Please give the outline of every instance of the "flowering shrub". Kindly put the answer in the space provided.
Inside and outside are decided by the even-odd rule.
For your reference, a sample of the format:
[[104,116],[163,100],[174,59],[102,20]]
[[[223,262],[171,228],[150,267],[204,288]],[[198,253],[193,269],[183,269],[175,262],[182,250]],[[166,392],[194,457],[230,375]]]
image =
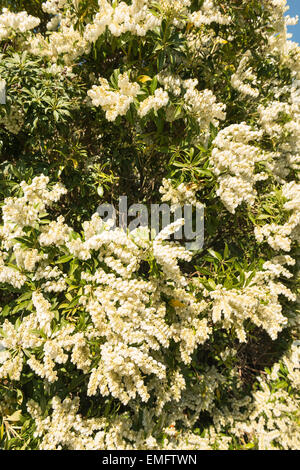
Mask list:
[[[8,449],[299,449],[299,283],[300,185],[298,181],[300,142],[300,47],[287,36],[286,26],[296,21],[286,16],[286,0],[125,0],[54,0],[30,2],[0,1],[0,84],[6,95],[5,104],[0,104],[1,227],[0,231],[0,447]],[[178,219],[154,235],[146,226],[127,232],[103,220],[96,211],[100,203],[115,203],[124,193],[131,203],[156,204],[169,202],[172,211],[184,204],[205,205],[205,242],[202,250],[191,252],[171,237],[185,221]]]

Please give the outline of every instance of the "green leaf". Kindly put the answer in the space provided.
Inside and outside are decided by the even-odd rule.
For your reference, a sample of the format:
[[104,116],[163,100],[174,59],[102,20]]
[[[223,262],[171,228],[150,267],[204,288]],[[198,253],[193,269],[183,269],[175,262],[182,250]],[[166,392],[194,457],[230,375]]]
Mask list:
[[212,256],[222,262],[223,259],[221,254],[218,253],[212,249],[208,249],[208,251],[211,255]]
[[57,264],[63,264],[68,262],[72,260],[73,259],[73,255],[64,255],[55,262]]

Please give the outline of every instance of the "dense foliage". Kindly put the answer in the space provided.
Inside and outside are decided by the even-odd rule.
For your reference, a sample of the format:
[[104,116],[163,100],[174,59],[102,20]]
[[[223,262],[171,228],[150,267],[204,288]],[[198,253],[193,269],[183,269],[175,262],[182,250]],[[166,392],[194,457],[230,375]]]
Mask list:
[[[286,25],[295,21],[286,15],[286,0],[34,0],[0,0],[0,96],[6,94],[6,104],[0,104],[0,195],[1,199],[0,254],[0,448],[9,449],[299,449],[299,284],[300,186],[298,182],[300,142],[300,48],[287,37]],[[118,204],[119,195],[127,195],[129,203],[200,203],[205,205],[205,242],[202,250],[188,252],[183,245],[166,239],[179,228],[180,220],[153,236],[146,228],[127,233],[104,222],[96,212],[100,203]]]

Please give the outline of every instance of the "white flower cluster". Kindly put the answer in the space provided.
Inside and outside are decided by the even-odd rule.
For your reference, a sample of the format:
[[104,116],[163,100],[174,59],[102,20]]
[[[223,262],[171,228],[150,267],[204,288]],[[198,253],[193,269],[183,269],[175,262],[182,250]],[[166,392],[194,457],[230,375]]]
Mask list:
[[256,194],[254,186],[257,181],[264,179],[267,176],[263,173],[255,174],[255,163],[267,159],[260,148],[250,142],[256,142],[262,137],[262,132],[253,130],[245,123],[230,125],[219,132],[213,143],[214,145],[211,156],[211,161],[214,173],[218,176],[219,186],[217,192],[225,206],[231,213],[235,213],[235,209],[244,201],[251,205],[254,203]]
[[46,2],[42,3],[42,7],[43,11],[49,14],[55,15],[57,14],[63,9],[67,2],[67,0],[47,0]]
[[[110,230],[96,213],[90,222],[84,222],[84,239],[69,240],[70,231],[61,218],[56,225],[53,238],[53,222],[43,225],[39,239],[46,247],[59,240],[58,247],[63,246],[79,260],[90,259],[93,251],[109,271],[99,267],[92,272],[81,269],[81,289],[79,309],[83,308],[90,317],[90,325],[86,330],[75,333],[73,325],[67,325],[55,331],[51,328],[55,317],[55,311],[45,296],[44,279],[64,279],[58,267],[47,265],[47,259],[34,250],[17,247],[16,254],[20,266],[27,264],[28,275],[35,282],[40,282],[42,286],[32,293],[33,313],[24,317],[17,329],[7,319],[2,327],[1,342],[5,349],[1,354],[1,377],[19,378],[25,360],[36,374],[51,383],[57,380],[59,365],[69,360],[89,374],[88,395],[95,395],[99,389],[102,396],[111,395],[126,404],[138,396],[144,401],[148,401],[153,387],[157,389],[157,381],[164,385],[165,393],[160,394],[156,404],[158,413],[171,399],[179,403],[186,384],[180,371],[175,382],[168,381],[168,371],[162,349],[167,350],[172,340],[177,346],[182,363],[189,364],[193,353],[199,344],[203,344],[211,333],[208,318],[226,329],[234,328],[241,342],[247,340],[243,322],[249,319],[256,325],[265,329],[274,340],[287,322],[278,299],[279,295],[284,295],[290,300],[295,300],[294,295],[282,284],[274,280],[278,276],[290,276],[282,264],[292,262],[288,258],[276,259],[265,265],[263,271],[256,273],[249,285],[241,290],[228,290],[221,286],[209,293],[204,293],[208,300],[198,301],[190,290],[187,280],[179,270],[178,259],[189,261],[192,256],[181,247],[164,241],[168,236],[179,228],[181,220],[166,228],[151,241],[149,235],[140,237],[138,232],[128,235],[119,229]],[[44,199],[42,206],[50,203],[64,193],[62,188],[50,191],[46,187],[48,179],[42,176],[35,179],[30,186],[22,182],[23,194],[21,206],[30,201],[35,208]],[[23,210],[23,219],[16,207],[18,198],[13,198],[14,211],[8,203],[4,207],[6,250],[11,249],[9,228],[15,234],[17,225],[34,223]],[[151,276],[147,281],[137,276],[141,260],[150,255],[161,269],[160,279]],[[95,364],[89,345],[90,341],[99,343],[99,356]],[[207,395],[207,401],[193,405],[195,413],[208,406],[212,399]],[[171,308],[175,319],[171,324],[165,320]],[[12,268],[5,266],[6,256],[3,252],[1,271]],[[34,222],[37,229],[40,213],[34,212]],[[36,350],[42,351],[43,362],[34,354]],[[33,351],[29,359],[23,353],[24,349]],[[287,203],[292,210],[297,204],[294,200]],[[289,186],[286,190],[286,196],[293,188]],[[150,380],[147,386],[144,378],[148,376]],[[189,199],[194,199],[191,192]]]
[[[294,342],[290,350],[279,362],[274,364],[271,371],[267,374],[265,378],[259,377],[259,389],[253,393],[251,399],[249,400],[247,412],[239,410],[246,404],[235,402],[233,405],[237,412],[233,413],[229,410],[223,411],[223,417],[219,414],[215,421],[216,421],[218,431],[225,422],[231,423],[231,432],[237,437],[246,436],[257,441],[257,447],[259,450],[298,449],[300,444],[299,421],[299,410],[297,396],[299,389],[299,355],[300,347],[298,342]],[[281,382],[279,372],[286,368],[287,372],[287,376],[282,376],[282,371],[280,376],[289,382],[291,388],[294,388],[296,394],[290,394],[285,390],[280,387],[275,386]]]
[[42,294],[37,292],[33,292],[32,297],[33,306],[35,307],[37,320],[40,326],[45,332],[49,337],[51,334],[51,322],[54,317],[53,311],[52,313],[51,310],[51,304],[44,298]]
[[50,31],[56,31],[59,26],[61,22],[61,15],[55,15],[47,24],[47,30]]
[[216,97],[211,90],[206,89],[201,91],[197,91],[196,87],[198,83],[198,79],[189,79],[184,81],[184,86],[186,90],[184,97],[184,107],[197,121],[201,130],[205,135],[209,130],[210,122],[215,126],[219,126],[219,121],[225,120],[226,116],[225,109],[226,109],[226,105],[217,102]]
[[282,193],[287,202],[284,203],[283,207],[286,211],[290,211],[291,213],[288,220],[285,224],[281,225],[273,223],[255,227],[255,236],[258,242],[263,242],[264,240],[275,250],[290,251],[292,241],[300,241],[300,184],[296,184],[295,182],[290,182],[282,186]]
[[[36,427],[35,437],[41,440],[39,448],[43,450],[58,450],[64,448],[72,450],[119,449],[133,450],[150,449],[162,449],[161,443],[155,430],[157,426],[155,418],[159,416],[163,424],[164,440],[163,449],[214,449],[216,438],[212,430],[212,436],[208,435],[204,437],[197,436],[188,431],[179,431],[176,426],[176,422],[181,420],[185,423],[187,419],[186,410],[191,411],[195,417],[198,411],[209,409],[212,405],[214,393],[221,381],[221,377],[214,368],[210,368],[201,378],[201,382],[189,391],[179,408],[176,399],[169,414],[164,411],[158,414],[152,410],[142,409],[143,431],[135,431],[133,425],[134,419],[139,411],[135,408],[133,418],[126,413],[110,418],[85,419],[79,413],[79,398],[62,400],[55,396],[53,400],[51,414],[44,418],[40,405],[31,400],[27,403],[27,408],[33,419]],[[157,381],[152,384],[158,396],[167,395],[165,382]],[[174,388],[179,388],[183,377],[176,372],[171,380]],[[230,440],[217,436],[225,449],[227,448]]]
[[[15,238],[25,236],[24,228],[29,226],[34,227],[40,217],[45,211],[46,207],[57,201],[67,191],[59,184],[54,185],[51,191],[46,188],[50,178],[43,176],[33,178],[32,184],[21,183],[21,187],[24,193],[23,197],[5,199],[3,209],[3,225],[0,229],[0,233],[3,239],[3,246],[6,250],[12,248],[15,260],[15,266],[5,266],[5,262],[3,258],[3,252],[0,258],[0,282],[10,284],[19,289],[27,280],[26,273],[33,272],[46,262],[48,255],[39,253],[37,249],[28,248],[28,249],[21,248],[20,242],[16,242]],[[46,283],[44,286],[47,291],[64,289],[65,284],[62,276],[58,283]],[[70,228],[66,231],[62,223],[58,223],[61,230],[59,236],[64,232],[64,242],[68,239],[70,232]],[[47,235],[47,241],[51,237],[51,241],[58,242],[57,233],[53,241],[53,225],[50,224],[50,229]],[[41,245],[45,244],[45,235],[42,227],[42,232],[39,238]]]
[[19,13],[14,13],[10,12],[7,8],[3,8],[2,13],[0,16],[0,41],[9,37],[12,33],[19,32],[23,33],[36,27],[40,24],[40,19],[27,14],[28,13],[24,11]]
[[58,450],[65,448],[72,450],[94,450],[105,448],[104,444],[105,440],[105,433],[103,430],[108,423],[106,419],[84,419],[78,414],[79,406],[79,398],[72,399],[66,399],[62,401],[56,396],[52,401],[52,407],[53,411],[51,417],[43,418],[43,414],[41,409],[38,404],[33,401],[29,401],[27,405],[28,410],[34,419],[36,427],[35,437],[43,436],[40,448],[42,450]]
[[[148,376],[167,381],[167,365],[162,349],[169,349],[171,340],[178,345],[178,353],[184,363],[188,364],[196,347],[207,340],[211,331],[203,314],[207,304],[196,299],[178,265],[179,260],[189,261],[192,255],[178,244],[165,242],[169,235],[175,232],[184,221],[179,220],[164,229],[152,240],[136,231],[130,235],[119,229],[110,230],[109,224],[104,224],[97,213],[90,221],[83,224],[83,237],[71,238],[72,232],[61,217],[56,221],[39,224],[46,207],[61,197],[66,191],[58,184],[48,191],[48,177],[42,176],[34,178],[31,184],[21,183],[23,197],[6,199],[3,208],[3,226],[1,230],[4,250],[1,257],[0,280],[21,287],[27,279],[37,287],[31,296],[33,312],[25,316],[17,328],[6,320],[2,343],[7,350],[3,361],[1,375],[19,376],[24,359],[36,374],[51,383],[58,379],[57,365],[70,361],[90,375],[88,386],[88,395],[95,395],[99,389],[102,396],[111,395],[125,404],[139,395],[144,402],[151,398],[144,378]],[[99,266],[92,272],[87,268],[81,267],[81,283],[78,307],[89,315],[90,323],[86,330],[74,333],[74,326],[68,325],[56,331],[52,328],[56,313],[46,295],[50,292],[66,293],[65,307],[70,299],[66,283],[66,275],[40,251],[50,246],[58,251],[62,248],[79,262],[94,258],[105,264],[105,269]],[[14,237],[24,235],[23,227],[32,227],[39,232],[37,236],[38,248],[25,247],[19,243],[14,245]],[[146,280],[139,276],[140,262],[149,257],[156,262],[161,277],[151,276]],[[90,341],[99,343],[99,358],[91,368],[92,357],[89,346]],[[16,260],[16,269],[6,265],[7,253],[14,253]],[[28,361],[22,352],[32,348],[39,348],[39,357],[33,351]],[[167,320],[171,309],[175,320],[170,324]],[[174,392],[179,400],[180,392],[173,383]],[[9,332],[11,344],[6,339]],[[21,274],[17,269],[26,270]],[[33,334],[33,330],[42,332]]]
[[130,4],[124,1],[98,0],[98,7],[94,12],[94,16],[91,22],[85,25],[81,33],[75,28],[77,4],[74,3],[72,12],[67,8],[68,4],[66,0],[48,0],[42,4],[44,11],[53,16],[47,25],[50,35],[47,40],[40,34],[33,35],[28,42],[28,46],[33,54],[49,56],[54,61],[63,56],[66,63],[72,63],[73,60],[90,51],[91,44],[95,42],[108,31],[114,36],[119,37],[123,34],[129,32],[133,35],[144,37],[149,31],[154,31],[161,26],[162,19],[167,18],[175,27],[182,28],[187,24],[200,28],[203,25],[210,26],[213,22],[223,25],[231,23],[231,17],[222,13],[215,4],[213,0],[205,0],[199,11],[190,12],[191,0],[132,0]]
[[[141,252],[138,256],[137,246],[120,231],[116,230],[111,233],[105,231],[88,239],[85,245],[97,249],[107,238],[113,252],[118,254],[119,261],[110,256],[104,258],[104,262],[116,273],[107,274],[101,269],[97,270],[93,276],[82,274],[83,279],[88,283],[85,289],[87,294],[85,308],[90,313],[95,329],[95,334],[107,338],[107,342],[101,346],[101,360],[97,368],[93,369],[89,382],[88,393],[93,396],[99,387],[102,395],[111,394],[125,403],[139,394],[144,402],[150,398],[141,375],[153,374],[163,380],[166,376],[166,369],[163,358],[159,352],[162,347],[168,348],[171,339],[180,344],[182,359],[186,362],[190,361],[190,355],[198,343],[206,340],[209,332],[205,320],[199,320],[198,316],[205,306],[201,303],[197,304],[192,295],[180,287],[173,289],[156,282],[153,278],[147,282],[128,278],[128,274],[138,268],[137,257],[142,258]],[[178,228],[174,226],[159,234],[153,242],[153,255],[161,267],[165,282],[181,286],[184,279],[179,270],[176,259],[191,257],[182,248],[165,245],[162,239],[167,237],[169,232],[174,232]],[[178,322],[171,326],[166,323],[167,306],[160,301],[160,291],[173,298],[172,306],[177,310]],[[149,250],[151,242],[145,243],[145,238],[140,242]],[[157,351],[155,361],[150,354],[150,350]],[[139,349],[129,344],[140,344]],[[127,274],[123,272],[127,263]],[[138,244],[139,239],[134,237]],[[94,292],[91,297],[89,292]]]
[[[199,91],[195,88],[198,84],[198,79],[187,79],[183,80],[179,75],[170,74],[163,72],[156,77],[163,86],[166,91],[173,94],[176,98],[183,94],[183,110],[197,121],[201,131],[204,136],[208,134],[210,123],[218,127],[220,120],[223,120],[227,117],[225,111],[226,107],[223,103],[218,103],[216,98],[212,91],[207,89]],[[167,109],[166,114],[167,121],[174,121],[175,119],[182,118],[184,114],[183,112],[175,115],[176,107],[171,104]]]
[[243,56],[235,73],[231,77],[231,86],[245,96],[249,96],[256,99],[259,95],[259,91],[255,86],[257,83],[257,78],[254,73],[252,68],[248,66],[249,64],[249,60],[251,57],[251,52],[247,50],[247,53]]
[[212,23],[217,23],[221,25],[228,25],[231,21],[231,17],[226,15],[222,14],[218,8],[215,4],[213,0],[204,0],[203,4],[200,10],[192,13],[189,18],[190,22],[199,28],[203,25],[209,25]]
[[157,3],[161,10],[171,16],[177,16],[181,14],[186,13],[188,8],[191,6],[191,0],[159,0]]
[[155,30],[161,23],[161,18],[155,15],[151,12],[149,0],[132,0],[132,4],[128,5],[123,1],[117,3],[114,7],[106,0],[99,0],[99,11],[95,16],[92,23],[88,24],[85,29],[84,36],[89,42],[95,42],[105,31],[107,27],[112,35],[117,37],[124,33],[129,32],[134,35],[141,36],[145,36],[148,31]]
[[[0,314],[0,381],[23,381],[22,372],[30,368],[47,394],[65,384],[67,370],[72,372],[72,381],[83,380],[79,386],[83,404],[97,402],[98,419],[83,418],[77,392],[64,400],[57,397],[44,409],[31,400],[26,404],[37,432],[34,437],[40,449],[231,449],[237,445],[262,449],[300,449],[299,408],[296,400],[300,385],[299,354],[299,300],[292,291],[297,282],[288,266],[295,266],[294,249],[300,240],[300,186],[295,178],[300,162],[300,47],[288,39],[286,26],[297,21],[283,16],[287,8],[286,0],[262,0],[263,17],[271,15],[272,28],[265,28],[258,51],[262,58],[280,72],[277,77],[255,76],[256,57],[248,51],[235,51],[234,30],[240,35],[235,18],[248,6],[204,0],[196,12],[192,0],[100,0],[87,5],[88,15],[80,17],[80,0],[47,0],[42,9],[51,16],[47,35],[34,32],[40,21],[24,12],[14,14],[5,9],[0,16],[0,42],[31,30],[19,48],[47,58],[47,72],[58,75],[67,73],[71,79],[75,59],[90,52],[99,37],[110,48],[117,43],[119,65],[112,65],[109,54],[103,65],[108,74],[112,66],[128,67],[128,71],[119,75],[116,85],[103,78],[88,93],[93,105],[102,107],[109,122],[125,115],[134,103],[138,119],[164,108],[168,123],[181,118],[186,127],[185,134],[193,131],[192,146],[199,137],[215,177],[172,186],[172,180],[163,179],[160,190],[162,201],[170,202],[173,211],[186,204],[199,207],[196,194],[204,184],[205,197],[212,199],[216,193],[232,215],[242,203],[247,203],[247,211],[238,214],[253,221],[256,241],[267,243],[280,254],[270,259],[268,247],[254,247],[264,260],[256,260],[231,282],[230,266],[238,266],[234,259],[223,258],[217,273],[217,262],[192,267],[191,256],[180,244],[167,241],[184,223],[178,220],[153,237],[145,227],[127,233],[106,223],[96,214],[82,224],[82,232],[76,233],[61,216],[46,221],[46,211],[67,192],[60,184],[49,186],[49,178],[43,175],[20,185],[20,196],[4,199],[0,232],[0,286],[10,299]],[[150,72],[146,55],[131,73],[130,64],[136,43],[155,48],[159,31],[167,53],[172,52],[172,61],[167,59],[156,78],[161,87],[143,99],[143,75],[134,82],[129,79]],[[244,364],[244,355],[252,355],[252,331],[269,334],[271,346],[278,351],[272,340],[289,335],[285,353],[269,370],[257,363],[257,371]],[[224,123],[209,148],[212,125],[218,127],[226,119],[225,104],[218,103],[224,81],[213,80],[206,59],[216,55],[216,76],[231,77],[231,86],[248,100],[249,110],[241,120],[229,110],[230,123]],[[17,134],[23,126],[23,110],[13,104],[8,111],[5,106],[0,122],[8,132]],[[219,49],[231,41],[227,48],[237,52],[237,70],[227,63]],[[249,374],[257,381],[252,393],[246,394],[243,374]],[[0,405],[1,415],[11,404],[6,397]],[[192,72],[200,68],[202,91]],[[193,269],[186,275],[180,265],[188,264]],[[244,261],[251,262],[247,244]],[[237,219],[225,213],[225,222]],[[106,405],[117,406],[106,413]],[[224,64],[224,76],[220,71],[219,64]],[[292,252],[290,257],[279,252]],[[234,13],[231,20],[228,6]]]
[[[95,42],[108,28],[112,35],[117,36],[127,32],[139,36],[145,36],[148,31],[152,31],[161,25],[162,20],[161,15],[171,17],[174,25],[182,28],[188,21],[198,27],[204,24],[209,25],[214,22],[221,24],[229,24],[231,20],[228,16],[222,14],[217,9],[212,0],[206,0],[200,10],[190,14],[189,9],[191,4],[191,0],[158,0],[154,1],[150,0],[132,0],[132,4],[128,5],[124,1],[118,2],[113,6],[106,0],[99,0],[99,10],[96,14],[92,22],[85,27],[84,38],[90,42]],[[156,7],[160,15],[153,12]]]
[[[227,329],[234,327],[240,342],[246,342],[247,339],[245,330],[243,326],[245,320],[250,318],[253,323],[266,329],[272,338],[276,339],[278,331],[281,331],[282,327],[287,321],[281,314],[281,306],[278,302],[278,296],[275,296],[275,302],[270,299],[264,288],[260,289],[255,286],[248,288],[243,291],[228,290],[221,288],[209,294],[213,300],[212,318],[215,323],[222,321],[222,325]],[[263,302],[268,302],[267,308]]]
[[[140,92],[140,86],[138,83],[129,81],[128,72],[118,75],[118,90],[112,89],[106,79],[100,78],[101,86],[93,85],[92,89],[88,91],[88,95],[91,99],[94,106],[101,106],[106,114],[106,119],[113,122],[119,115],[124,116],[129,109],[131,104]],[[152,110],[156,112],[161,108],[166,106],[169,101],[168,93],[161,88],[155,90],[154,95],[149,96],[139,104],[138,111],[138,115],[142,118]]]
[[27,46],[31,53],[38,56],[44,56],[48,57],[55,63],[57,59],[63,57],[65,64],[70,65],[78,57],[90,51],[90,45],[79,31],[74,27],[77,20],[76,15],[72,14],[69,9],[65,10],[67,4],[67,0],[50,0],[42,4],[43,10],[47,13],[53,15],[51,19],[47,24],[47,28],[50,33],[47,38],[41,34],[32,34],[27,44]]
[[[67,353],[72,349],[71,359],[74,365],[86,372],[88,372],[91,361],[89,357],[89,352],[86,340],[81,333],[74,333],[75,326],[71,325],[63,326],[53,334],[52,330],[51,323],[54,318],[54,312],[49,301],[38,291],[32,292],[32,303],[34,308],[34,312],[25,317],[18,327],[7,320],[5,320],[2,326],[2,331],[0,335],[2,345],[5,349],[0,355],[0,361],[2,365],[0,369],[0,377],[19,380],[25,362],[39,376],[45,380],[45,383],[54,383],[58,378],[58,374],[55,368],[58,364],[62,364],[66,363],[69,357]],[[29,349],[31,353],[28,359],[28,353]],[[42,354],[43,361],[39,360]]]
[[43,175],[33,178],[31,185],[23,181],[20,185],[24,195],[21,197],[12,197],[4,199],[4,205],[2,210],[3,214],[3,225],[0,229],[0,235],[4,238],[6,247],[14,246],[14,238],[19,237],[25,234],[23,230],[26,226],[34,227],[36,224],[40,216],[44,213],[47,206],[51,206],[53,202],[57,202],[66,191],[64,187],[58,183],[53,186],[52,190],[48,190],[47,186],[49,182],[49,178]]
[[16,268],[8,266],[5,266],[5,262],[3,258],[3,253],[0,253],[0,283],[7,283],[11,285],[16,288],[20,288],[25,284],[26,280],[26,276],[19,271],[16,265]]
[[37,263],[44,259],[47,259],[48,255],[41,255],[39,254],[37,249],[31,249],[25,250],[21,249],[19,244],[16,243],[14,247],[14,253],[17,267],[22,270],[33,272]]
[[119,90],[112,90],[107,80],[103,78],[100,78],[101,87],[94,85],[91,90],[88,91],[88,95],[92,100],[93,106],[101,106],[105,112],[107,120],[114,121],[119,115],[122,116],[126,114],[140,90],[139,84],[130,82],[128,74],[126,72],[118,76],[118,86]]
[[300,108],[300,81],[295,79],[292,85],[289,89],[278,88],[278,92],[274,96],[277,100],[270,101],[267,105],[262,105],[258,106],[259,118],[259,123],[267,138],[269,138],[276,142],[277,152],[274,152],[274,161],[270,168],[279,183],[284,184],[284,183],[291,170],[299,170],[300,166]]
[[[266,376],[259,378],[259,389],[242,398],[232,398],[229,405],[216,403],[216,399],[224,383],[224,377],[213,367],[209,368],[191,384],[190,388],[184,391],[179,402],[173,399],[169,404],[167,409],[161,409],[159,413],[153,409],[142,409],[143,431],[136,431],[133,424],[141,410],[136,408],[132,409],[133,417],[125,413],[109,418],[85,419],[79,413],[79,398],[62,400],[57,397],[53,398],[51,413],[45,418],[39,405],[32,400],[27,403],[27,408],[33,419],[36,427],[35,435],[40,441],[40,449],[57,450],[64,448],[80,450],[107,449],[139,450],[143,449],[186,450],[226,450],[231,448],[233,440],[239,438],[243,443],[246,439],[252,443],[257,443],[258,450],[299,449],[300,436],[298,423],[299,413],[296,395],[289,394],[279,386],[275,391],[271,388],[280,382],[280,370],[284,367],[288,372],[287,379],[293,389],[297,392],[299,381],[299,355],[300,345],[295,341],[290,349]],[[199,420],[199,414],[204,411],[209,412],[214,423],[208,427],[204,435],[195,434],[188,430]],[[164,397],[165,403],[169,401],[164,381],[155,380],[152,384],[158,396]],[[158,431],[164,434],[163,447],[157,431],[157,416],[162,424]],[[177,381],[179,388],[182,377],[175,373],[172,379],[173,383]]]
[[37,56],[43,56],[48,57],[55,63],[59,57],[63,56],[66,64],[71,64],[78,57],[90,51],[90,45],[82,36],[79,31],[75,30],[73,24],[62,19],[60,23],[60,27],[59,31],[52,31],[49,38],[45,39],[43,35],[39,34],[32,35],[28,43],[28,47],[31,53]]
[[[264,329],[270,336],[273,340],[277,338],[278,333],[287,325],[287,318],[282,315],[282,307],[279,300],[279,296],[283,295],[291,301],[295,301],[296,297],[290,290],[281,283],[274,279],[280,276],[289,278],[292,274],[281,265],[286,263],[293,264],[295,260],[274,258],[273,263],[265,263],[262,271],[256,273],[249,284],[245,287],[241,289],[227,289],[222,286],[217,286],[216,290],[206,293],[213,299],[212,312],[212,319],[214,323],[221,322],[224,328],[229,329],[234,327],[240,342],[245,342],[247,339],[245,328],[245,320],[250,319],[253,324]],[[246,273],[246,278],[250,276],[252,272]]]
[[157,8],[160,13],[165,17],[167,17],[169,22],[171,20],[173,25],[178,28],[182,28],[185,26],[187,17],[189,16],[189,8],[191,5],[191,0],[156,0],[152,1],[152,6]]
[[161,108],[166,106],[169,102],[169,98],[168,93],[161,88],[159,88],[155,90],[154,95],[150,96],[141,102],[138,111],[138,115],[142,118],[146,115],[152,110],[156,112]]
[[177,207],[181,207],[187,204],[197,206],[197,201],[195,193],[196,185],[191,184],[187,184],[181,183],[179,186],[175,187],[172,185],[172,181],[164,178],[162,181],[162,185],[158,191],[162,194],[161,198],[162,202],[171,202],[171,210],[175,211]]
[[167,92],[170,92],[176,96],[179,96],[181,93],[181,89],[183,82],[181,78],[179,76],[165,73],[161,73],[156,76],[160,84],[162,84],[164,88]]
[[298,20],[298,16],[292,18],[288,15],[284,15],[289,8],[285,0],[264,0],[264,7],[268,10],[272,20],[272,31],[268,35],[267,53],[279,55],[281,62],[293,71],[300,72],[300,49],[299,44],[288,39],[293,36],[287,32],[287,26],[297,24]]
[[258,109],[260,117],[260,123],[262,127],[267,134],[273,138],[275,137],[280,138],[284,131],[289,132],[297,131],[296,127],[300,126],[297,121],[289,120],[286,123],[282,122],[282,118],[287,117],[295,117],[295,111],[299,112],[299,104],[295,105],[290,105],[287,103],[275,101],[268,103],[268,107],[259,106]]

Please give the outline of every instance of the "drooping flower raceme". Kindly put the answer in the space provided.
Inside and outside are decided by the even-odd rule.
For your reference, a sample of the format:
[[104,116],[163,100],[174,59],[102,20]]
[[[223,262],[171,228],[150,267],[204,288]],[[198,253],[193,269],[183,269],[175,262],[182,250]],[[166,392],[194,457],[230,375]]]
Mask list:
[[27,14],[25,11],[20,13],[14,13],[10,12],[7,8],[3,8],[2,13],[0,16],[0,40],[7,38],[11,33],[19,32],[23,33],[33,29],[40,24],[40,19]]
[[92,100],[94,106],[101,106],[106,114],[106,118],[110,121],[114,121],[119,115],[124,117],[140,90],[139,84],[130,82],[128,74],[125,73],[118,76],[118,86],[119,90],[113,90],[106,79],[100,78],[101,85],[99,86],[94,85],[88,94]]

